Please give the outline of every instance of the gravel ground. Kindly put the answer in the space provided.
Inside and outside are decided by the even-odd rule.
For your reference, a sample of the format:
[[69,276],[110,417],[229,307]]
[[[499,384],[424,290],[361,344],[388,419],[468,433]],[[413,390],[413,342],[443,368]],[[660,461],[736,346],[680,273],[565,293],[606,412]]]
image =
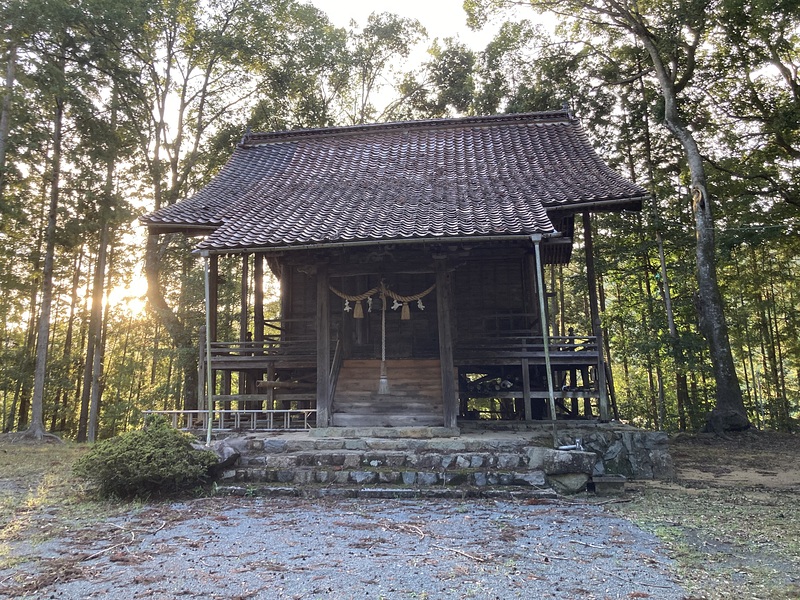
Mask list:
[[656,598],[663,600],[687,598],[687,594],[670,576],[671,563],[654,537],[593,505],[539,500],[525,502],[411,500],[315,500],[248,498],[212,498],[171,505],[148,505],[125,518],[103,523],[89,531],[70,531],[39,545],[16,548],[21,561],[12,571],[0,572],[0,597],[70,599],[103,598],[118,599],[216,598],[366,599],[488,599],[533,598],[582,599]]

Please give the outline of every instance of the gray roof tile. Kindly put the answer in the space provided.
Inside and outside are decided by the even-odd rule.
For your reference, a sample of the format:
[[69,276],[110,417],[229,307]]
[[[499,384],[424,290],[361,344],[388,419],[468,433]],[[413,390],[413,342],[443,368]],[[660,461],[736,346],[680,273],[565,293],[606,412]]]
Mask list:
[[218,251],[360,241],[543,233],[553,231],[547,210],[581,210],[586,204],[627,202],[634,207],[647,192],[616,174],[594,152],[579,124],[566,111],[394,123],[248,135],[213,181],[194,196],[141,218],[153,232],[200,229],[214,230],[198,247]]

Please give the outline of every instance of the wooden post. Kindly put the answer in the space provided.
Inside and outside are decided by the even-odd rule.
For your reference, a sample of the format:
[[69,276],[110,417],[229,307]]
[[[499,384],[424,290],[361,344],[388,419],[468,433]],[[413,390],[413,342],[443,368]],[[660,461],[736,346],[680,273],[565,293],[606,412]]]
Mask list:
[[264,293],[263,288],[264,278],[264,253],[256,253],[254,260],[254,324],[253,341],[263,341],[264,337]]
[[[207,405],[206,428],[207,432],[206,445],[210,447],[211,441],[211,437],[214,403],[214,373],[212,369],[211,358],[211,337],[206,334],[205,339],[206,365],[207,389]],[[206,307],[205,305],[206,330],[212,330],[212,323],[211,319],[212,315],[216,315],[216,310],[212,308],[211,301],[212,297],[216,300],[216,294],[212,294],[212,289],[216,289],[216,277],[213,278],[214,287],[212,284],[212,274],[217,274],[211,267],[217,265],[216,254],[209,258],[207,254],[204,261],[205,278],[204,276]]]
[[242,254],[241,285],[240,298],[240,330],[239,341],[245,341],[248,330],[248,320],[249,280],[249,254]]
[[[249,254],[242,254],[241,273],[240,298],[239,341],[244,343],[248,338],[248,326],[249,274]],[[249,374],[245,371],[238,371],[238,394],[242,395],[248,393],[248,378]],[[243,408],[240,403],[239,409]],[[245,404],[245,408],[248,408]]]
[[439,348],[443,399],[444,426],[450,428],[457,428],[458,404],[458,398],[454,380],[454,368],[452,330],[452,304],[451,275],[444,258],[435,258],[436,274],[436,286],[438,317]]
[[213,254],[209,256],[209,283],[208,298],[209,302],[207,310],[209,311],[208,341],[218,341],[218,294],[219,266],[218,255]]
[[[207,410],[206,377],[206,361],[207,357],[206,352],[206,328],[204,324],[199,330],[199,344],[198,367],[198,410]],[[190,422],[187,427],[191,428]]]
[[545,363],[545,373],[548,389],[550,418],[553,422],[553,431],[554,445],[556,441],[556,410],[552,368],[550,358],[550,350],[549,327],[547,322],[545,292],[543,273],[543,268],[540,245],[542,240],[542,234],[532,234],[531,239],[534,246],[536,275],[538,301],[540,310],[540,320]]
[[590,215],[587,210],[583,214],[584,240],[590,307],[590,314],[594,336],[596,340],[598,356],[597,375],[597,383],[599,390],[599,417],[601,421],[609,421],[609,407],[605,369],[604,346],[598,306],[597,282],[593,257],[593,244]]
[[317,332],[317,370],[316,394],[317,416],[317,427],[329,427],[331,423],[331,409],[332,399],[330,395],[330,381],[329,374],[331,362],[330,349],[330,295],[328,277],[328,268],[326,264],[317,264],[317,288],[316,292],[317,300],[316,320]]
[[[538,320],[541,320],[541,314],[539,310],[538,299],[538,289],[536,260],[533,254],[527,253],[524,258],[524,275],[527,277],[529,284],[525,287],[527,295],[526,301],[528,308],[527,312],[539,315]],[[523,390],[523,396],[525,420],[533,420],[534,416],[533,411],[533,400],[531,396],[530,369],[530,363],[529,359],[523,359],[521,363]],[[531,334],[535,334],[537,328],[532,320],[531,323]],[[537,419],[543,419],[542,410],[537,408]],[[537,405],[542,400],[536,399]]]
[[533,418],[532,413],[532,404],[530,382],[530,375],[529,358],[522,358],[521,362],[523,389],[523,396],[525,420],[530,422]]
[[295,316],[292,310],[292,290],[294,282],[293,271],[294,267],[287,263],[284,263],[280,273],[280,285],[281,295],[280,299],[281,339],[286,339],[290,337],[293,332],[292,325],[289,319]]

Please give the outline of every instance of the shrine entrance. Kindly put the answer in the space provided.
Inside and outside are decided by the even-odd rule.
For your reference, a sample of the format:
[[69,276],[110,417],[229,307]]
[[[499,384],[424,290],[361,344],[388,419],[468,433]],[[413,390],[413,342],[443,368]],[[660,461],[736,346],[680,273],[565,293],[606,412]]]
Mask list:
[[341,278],[340,287],[330,284],[334,308],[337,301],[341,303],[338,344],[342,358],[333,393],[332,422],[333,426],[439,426],[443,424],[443,400],[437,319],[436,285],[433,272],[413,275],[397,274],[385,277],[376,275]]

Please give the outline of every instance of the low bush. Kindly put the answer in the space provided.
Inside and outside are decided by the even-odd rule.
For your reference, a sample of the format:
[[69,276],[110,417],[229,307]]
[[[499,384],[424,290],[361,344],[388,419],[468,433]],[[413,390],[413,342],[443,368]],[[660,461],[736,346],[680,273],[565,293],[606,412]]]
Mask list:
[[162,417],[148,417],[144,429],[125,433],[119,436],[99,442],[75,463],[73,470],[75,475],[96,485],[101,496],[127,498],[171,495],[197,487],[208,479],[209,469],[219,461],[215,452],[192,448],[192,437],[174,429]]

